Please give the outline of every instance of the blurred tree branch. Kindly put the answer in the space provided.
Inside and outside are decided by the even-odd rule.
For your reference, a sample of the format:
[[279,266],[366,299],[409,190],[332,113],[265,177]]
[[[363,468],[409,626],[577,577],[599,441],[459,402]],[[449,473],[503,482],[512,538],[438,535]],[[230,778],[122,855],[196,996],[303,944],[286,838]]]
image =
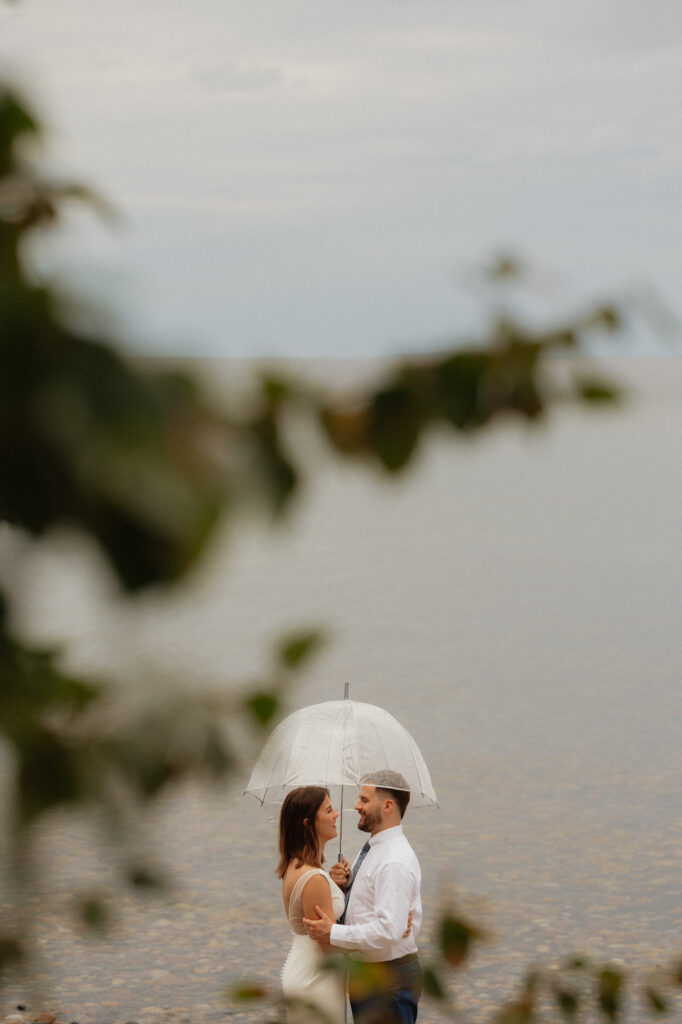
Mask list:
[[[510,416],[534,424],[563,402],[608,402],[619,397],[613,385],[576,361],[558,380],[549,367],[553,353],[579,353],[596,330],[612,335],[622,329],[624,312],[619,306],[598,305],[570,321],[540,332],[503,317],[493,322],[487,335],[448,353],[399,362],[378,386],[346,396],[321,394],[313,387],[271,372],[262,376],[259,394],[247,413],[215,408],[187,374],[150,369],[117,353],[104,336],[83,336],[64,320],[60,295],[33,278],[22,256],[27,237],[60,221],[69,202],[86,202],[108,213],[109,206],[82,185],[48,182],[37,172],[30,150],[41,134],[38,119],[13,91],[0,90],[0,518],[35,539],[64,524],[95,538],[122,587],[131,597],[148,586],[173,585],[201,557],[218,523],[232,517],[247,491],[277,516],[285,510],[305,473],[307,458],[286,440],[287,416],[304,414],[333,451],[397,474],[412,463],[427,432],[444,427],[466,437]],[[282,641],[269,678],[240,695],[219,701],[215,695],[183,696],[112,733],[107,717],[110,694],[106,679],[79,679],[62,670],[60,652],[30,649],[13,631],[11,586],[0,586],[0,733],[14,761],[14,828],[23,850],[35,821],[59,804],[113,804],[122,784],[134,800],[145,801],[188,774],[224,775],[234,760],[220,718],[246,716],[265,726],[278,711],[281,688],[317,649],[322,637],[311,631]],[[576,1019],[583,995],[557,975],[530,975],[518,1001],[500,1011],[499,1024],[536,1020],[541,993],[549,993],[563,1019]],[[475,927],[447,914],[440,925],[440,961],[427,968],[426,989],[439,1001],[446,1000],[447,972],[465,962],[478,935]],[[604,1019],[620,1020],[622,979],[612,968],[599,968],[592,990]],[[21,936],[8,929],[0,938],[0,970],[22,956]],[[649,1011],[662,1014],[669,1006],[662,984],[652,982],[647,989]],[[105,908],[93,899],[81,905],[82,920],[96,928],[106,920]],[[143,866],[131,866],[127,881],[139,888],[155,882]],[[514,262],[504,258],[492,271],[505,279],[515,274]],[[261,990],[243,989],[244,999]]]

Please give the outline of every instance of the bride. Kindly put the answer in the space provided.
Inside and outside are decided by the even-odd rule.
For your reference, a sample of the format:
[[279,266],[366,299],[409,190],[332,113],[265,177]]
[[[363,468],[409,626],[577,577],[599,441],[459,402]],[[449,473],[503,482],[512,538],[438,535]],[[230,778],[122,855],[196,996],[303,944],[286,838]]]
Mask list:
[[280,860],[276,872],[283,884],[283,902],[292,933],[292,944],[282,971],[282,986],[288,1009],[288,1021],[292,1024],[346,1024],[345,980],[342,971],[324,970],[324,956],[336,952],[329,944],[323,947],[306,934],[302,922],[304,917],[316,917],[315,906],[319,906],[335,921],[344,911],[344,894],[322,868],[324,845],[337,835],[336,822],[339,813],[334,810],[328,793],[323,787],[305,786],[290,791],[281,808],[279,842]]

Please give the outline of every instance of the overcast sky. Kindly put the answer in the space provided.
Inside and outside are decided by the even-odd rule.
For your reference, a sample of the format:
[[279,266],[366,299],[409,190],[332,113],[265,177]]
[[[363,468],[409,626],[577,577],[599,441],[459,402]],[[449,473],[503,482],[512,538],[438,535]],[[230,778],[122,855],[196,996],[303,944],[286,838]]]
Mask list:
[[20,83],[51,129],[48,154],[55,165],[99,187],[126,216],[115,231],[78,216],[52,253],[54,263],[116,309],[122,330],[144,351],[215,355],[372,355],[429,347],[460,336],[478,306],[463,286],[467,270],[503,249],[516,251],[547,272],[549,306],[649,282],[680,314],[679,282],[682,265],[682,3],[678,0],[413,0],[27,0],[8,6],[0,2],[0,56],[4,76]]

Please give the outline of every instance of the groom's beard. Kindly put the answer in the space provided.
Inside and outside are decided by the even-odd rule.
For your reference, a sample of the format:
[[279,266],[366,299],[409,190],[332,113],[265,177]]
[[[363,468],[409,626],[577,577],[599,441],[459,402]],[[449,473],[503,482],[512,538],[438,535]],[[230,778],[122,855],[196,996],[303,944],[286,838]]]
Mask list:
[[371,832],[380,821],[380,815],[368,811],[358,820],[358,829],[365,832]]

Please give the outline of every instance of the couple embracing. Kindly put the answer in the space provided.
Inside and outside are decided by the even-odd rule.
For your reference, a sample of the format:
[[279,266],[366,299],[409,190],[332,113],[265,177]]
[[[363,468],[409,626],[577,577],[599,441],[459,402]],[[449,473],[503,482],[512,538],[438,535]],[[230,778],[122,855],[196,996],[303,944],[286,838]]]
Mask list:
[[324,969],[324,955],[345,953],[354,960],[370,963],[356,992],[351,978],[349,995],[355,1024],[415,1024],[422,983],[416,944],[422,921],[420,890],[421,876],[418,861],[402,830],[402,821],[410,796],[405,779],[396,772],[383,771],[366,777],[372,781],[362,785],[356,807],[359,815],[358,828],[370,836],[351,867],[347,860],[332,866],[328,875],[322,868],[324,845],[337,835],[336,822],[338,816],[324,787],[302,786],[287,795],[280,816],[280,861],[276,872],[282,880],[284,905],[294,939],[282,972],[282,984],[291,1024],[322,1022],[346,1024],[345,980],[341,972]]

